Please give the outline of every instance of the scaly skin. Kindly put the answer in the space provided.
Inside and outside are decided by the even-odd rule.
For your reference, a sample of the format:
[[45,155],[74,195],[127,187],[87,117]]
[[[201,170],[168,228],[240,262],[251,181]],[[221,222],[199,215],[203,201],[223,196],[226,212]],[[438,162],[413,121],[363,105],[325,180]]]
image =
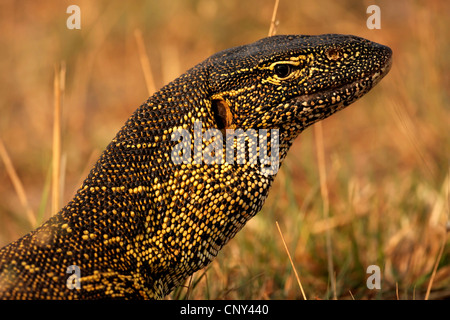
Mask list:
[[[369,91],[389,71],[392,52],[387,47],[353,36],[331,34],[316,36],[272,36],[251,44],[222,51],[210,57],[158,91],[134,112],[103,153],[73,199],[61,211],[38,228],[0,250],[0,299],[39,299],[162,298],[194,272],[210,263],[224,245],[262,208],[278,167],[265,172],[258,157],[248,149],[245,163],[219,161],[215,164],[209,164],[195,146],[194,122],[201,123],[202,133],[214,127],[227,134],[229,129],[255,130],[268,128],[268,149],[275,155],[276,140],[270,140],[278,134],[279,140],[278,159],[281,164],[294,140],[304,129],[342,109]],[[173,161],[172,152],[179,142],[172,135],[183,127],[194,139],[182,142],[193,152],[189,162],[177,164]],[[80,289],[67,287],[67,279],[72,276],[67,270],[70,265],[78,266]],[[213,141],[203,136],[203,149]],[[234,147],[247,148],[234,139]],[[247,142],[251,136],[244,136]]]

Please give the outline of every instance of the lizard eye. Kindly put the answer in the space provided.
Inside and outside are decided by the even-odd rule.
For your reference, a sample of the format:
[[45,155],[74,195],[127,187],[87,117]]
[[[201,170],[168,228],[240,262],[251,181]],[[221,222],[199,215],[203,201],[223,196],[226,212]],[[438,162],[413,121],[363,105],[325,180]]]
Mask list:
[[274,71],[277,76],[282,79],[288,77],[292,70],[292,69],[291,65],[287,64],[278,64],[274,67]]

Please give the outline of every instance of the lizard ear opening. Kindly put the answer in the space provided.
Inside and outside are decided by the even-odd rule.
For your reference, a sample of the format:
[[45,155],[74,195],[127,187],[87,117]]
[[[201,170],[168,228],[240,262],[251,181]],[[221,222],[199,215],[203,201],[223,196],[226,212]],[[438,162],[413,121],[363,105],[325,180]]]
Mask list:
[[228,104],[227,103],[227,102],[221,99],[213,99],[212,102],[212,109],[214,116],[215,121],[219,130],[224,130],[231,127],[233,121],[233,117]]

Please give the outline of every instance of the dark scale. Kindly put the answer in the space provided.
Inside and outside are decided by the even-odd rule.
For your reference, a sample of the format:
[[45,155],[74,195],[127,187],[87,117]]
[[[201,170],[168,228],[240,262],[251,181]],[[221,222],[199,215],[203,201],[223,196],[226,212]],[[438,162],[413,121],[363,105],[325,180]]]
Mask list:
[[[250,154],[248,136],[243,145],[235,146],[247,150],[245,163],[228,163],[208,164],[204,161],[176,164],[171,159],[172,150],[177,143],[171,139],[172,133],[181,127],[194,137],[194,121],[202,121],[202,134],[213,127],[223,133],[230,129],[278,130],[280,166],[294,140],[305,128],[347,106],[366,93],[387,74],[390,68],[392,51],[387,47],[353,36],[331,34],[318,36],[273,36],[248,45],[232,48],[213,55],[158,91],[136,110],[103,153],[73,199],[56,215],[35,230],[0,250],[0,299],[35,299],[162,298],[196,271],[208,264],[225,244],[261,209],[276,173],[264,174],[256,154]],[[69,289],[67,267],[76,265],[80,272],[80,289]],[[270,153],[275,150],[268,133],[267,138]],[[190,144],[194,156],[194,142]]]

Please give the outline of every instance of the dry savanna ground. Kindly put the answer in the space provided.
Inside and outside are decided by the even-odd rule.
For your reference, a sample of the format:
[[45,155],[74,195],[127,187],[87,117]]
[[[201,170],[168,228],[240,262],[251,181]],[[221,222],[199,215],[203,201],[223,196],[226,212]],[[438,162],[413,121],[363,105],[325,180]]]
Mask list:
[[[450,296],[450,249],[448,231],[449,210],[450,124],[450,48],[449,1],[375,1],[381,10],[381,29],[368,30],[366,9],[373,1],[314,1],[280,0],[276,17],[276,33],[281,34],[311,34],[334,33],[354,34],[390,46],[394,51],[393,69],[380,84],[362,99],[343,111],[322,122],[321,128],[309,128],[295,142],[277,177],[264,207],[222,251],[211,265],[193,275],[186,285],[170,294],[169,299],[334,299],[438,299]],[[129,116],[152,92],[216,51],[254,41],[268,34],[274,6],[274,0],[105,1],[26,1],[3,0],[0,4],[0,244],[4,245],[26,233],[49,217],[54,210],[69,201],[100,153]],[[81,30],[68,30],[66,8],[73,3],[81,8]],[[375,265],[380,269],[380,289],[368,289],[368,267]],[[62,116],[54,121],[59,107]]]

